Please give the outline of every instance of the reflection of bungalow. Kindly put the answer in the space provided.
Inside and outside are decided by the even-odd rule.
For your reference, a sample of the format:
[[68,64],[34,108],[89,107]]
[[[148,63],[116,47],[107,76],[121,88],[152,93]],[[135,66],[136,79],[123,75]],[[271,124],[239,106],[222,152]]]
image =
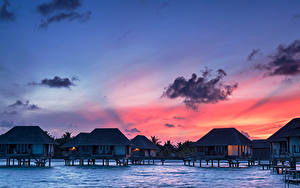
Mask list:
[[194,143],[194,147],[196,147],[198,155],[208,157],[218,157],[222,158],[229,157],[249,157],[251,154],[251,140],[249,140],[249,139],[234,128],[217,128],[213,129],[208,133],[196,142]]
[[252,158],[255,160],[269,160],[270,158],[270,143],[266,140],[252,140]]
[[299,157],[300,157],[300,118],[296,118],[294,119],[293,119],[267,139],[271,144],[271,149],[272,157],[275,158]]
[[141,135],[137,135],[136,137],[131,140],[132,144],[133,144],[132,153],[133,156],[139,156],[152,157],[156,157],[156,155],[159,150],[159,148],[147,138],[145,136]]
[[127,138],[119,129],[115,128],[98,128],[89,133],[81,133],[62,146],[63,148],[67,148],[68,152],[64,155],[70,156],[89,157],[97,158],[106,157],[129,157],[131,152],[131,147],[130,149],[131,143]]
[[[26,164],[30,165],[30,159],[35,159],[38,165],[45,165],[46,159],[50,159],[54,153],[54,145],[55,141],[38,126],[17,126],[14,127],[4,134],[0,136],[0,158],[7,158],[7,165],[10,165],[10,159],[12,159],[14,164],[14,159],[18,160],[19,165],[24,164],[27,159]],[[49,161],[50,166],[50,160]]]

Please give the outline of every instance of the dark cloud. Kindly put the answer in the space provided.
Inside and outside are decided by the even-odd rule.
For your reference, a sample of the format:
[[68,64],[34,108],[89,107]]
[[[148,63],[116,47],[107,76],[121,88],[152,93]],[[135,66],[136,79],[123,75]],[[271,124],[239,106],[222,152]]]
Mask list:
[[12,109],[21,108],[27,110],[36,110],[40,109],[37,105],[33,104],[29,104],[31,103],[27,100],[24,104],[21,100],[17,100],[16,102],[8,106],[8,108],[14,108]]
[[141,131],[136,128],[131,128],[133,129],[125,129],[125,132],[132,133],[140,133]]
[[115,39],[117,40],[115,41],[120,42],[128,38],[130,34],[131,35],[132,34],[132,30],[128,30],[124,32]]
[[251,61],[254,57],[254,56],[258,55],[258,54],[260,51],[260,49],[253,49],[250,53],[247,58],[248,61]]
[[187,80],[183,77],[179,77],[175,79],[175,81],[166,88],[163,94],[163,97],[167,97],[171,99],[177,98],[179,97],[184,98],[184,102],[186,106],[194,110],[198,110],[198,105],[202,103],[216,103],[220,101],[227,100],[234,90],[238,87],[238,83],[225,85],[222,80],[226,75],[225,70],[219,69],[215,78],[209,79],[211,70],[207,70],[203,71],[202,76],[198,77],[195,73],[191,76],[193,77]]
[[56,76],[52,79],[46,79],[48,78],[43,79],[40,83],[36,83],[36,82],[29,83],[29,85],[36,85],[47,86],[51,88],[71,88],[69,87],[74,86],[76,85],[72,82],[78,80],[78,78],[74,77],[70,78],[72,79],[66,78],[61,78],[58,76]]
[[6,107],[2,113],[1,114],[1,115],[8,116],[13,116],[25,111],[33,111],[40,110],[40,107],[38,105],[34,104],[29,104],[31,103],[27,100],[26,102],[22,102],[21,100],[17,100],[16,102]]
[[184,118],[186,117],[182,117],[174,116],[173,119],[182,120],[186,119]]
[[14,21],[16,18],[15,14],[12,12],[8,11],[8,6],[9,8],[10,4],[8,0],[3,0],[3,5],[1,6],[0,13],[0,21]]
[[63,20],[71,21],[76,20],[83,22],[87,21],[90,17],[91,13],[89,10],[88,12],[82,13],[73,12],[67,13],[60,13],[42,20],[40,24],[40,27],[43,28],[47,28],[49,24],[53,23],[54,22],[59,22]]
[[300,14],[297,14],[293,16],[293,19],[299,19],[300,18]]
[[169,128],[172,128],[176,126],[173,124],[165,123],[167,124],[163,125]]
[[296,40],[287,46],[279,45],[275,54],[270,56],[271,60],[271,61],[266,64],[261,64],[255,65],[257,69],[266,71],[265,75],[268,76],[275,76],[280,75],[291,76],[298,75],[300,72],[300,40]]
[[81,1],[79,0],[53,0],[49,3],[46,3],[42,4],[37,7],[37,11],[41,14],[45,16],[46,15],[50,14],[56,11],[71,11],[76,9],[80,7],[81,5]]
[[91,15],[91,11],[89,11],[81,13],[76,11],[78,9],[82,6],[82,4],[81,0],[52,0],[51,2],[47,3],[41,4],[37,7],[37,11],[42,15],[42,19],[40,25],[40,27],[45,28],[47,28],[49,24],[56,22],[60,22],[64,20],[71,21],[72,21],[76,20],[80,22],[84,22],[88,20],[89,19]]

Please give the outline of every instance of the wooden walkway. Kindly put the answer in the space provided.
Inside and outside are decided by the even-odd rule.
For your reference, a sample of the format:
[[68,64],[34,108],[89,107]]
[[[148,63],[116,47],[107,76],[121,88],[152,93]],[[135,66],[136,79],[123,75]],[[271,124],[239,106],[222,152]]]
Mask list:
[[9,155],[11,156],[1,157],[1,158],[6,160],[5,166],[8,167],[29,167],[33,166],[40,167],[46,167],[48,162],[48,166],[51,167],[51,157],[39,156],[28,155],[24,156],[20,155],[15,155],[17,156]]

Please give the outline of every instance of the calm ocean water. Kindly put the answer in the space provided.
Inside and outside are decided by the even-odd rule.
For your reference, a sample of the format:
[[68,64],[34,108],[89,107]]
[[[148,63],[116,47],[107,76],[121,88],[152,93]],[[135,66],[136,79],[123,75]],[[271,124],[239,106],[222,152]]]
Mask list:
[[146,165],[123,167],[118,167],[86,166],[82,167],[78,166],[64,166],[63,161],[54,161],[51,168],[0,168],[0,187],[86,187],[284,187],[283,176],[271,174],[269,170],[260,170],[259,167],[243,168],[204,168],[183,166],[182,161],[174,162],[168,162],[163,166],[158,162],[154,165]]

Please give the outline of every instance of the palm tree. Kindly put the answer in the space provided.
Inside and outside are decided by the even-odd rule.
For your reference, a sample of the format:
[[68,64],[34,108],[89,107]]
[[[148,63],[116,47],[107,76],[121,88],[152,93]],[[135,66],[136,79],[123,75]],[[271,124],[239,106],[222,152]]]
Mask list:
[[69,132],[65,132],[62,136],[61,138],[57,139],[56,140],[60,146],[64,144],[69,141],[72,137],[71,138],[71,133]]
[[152,143],[153,143],[158,146],[160,146],[161,141],[159,141],[159,138],[155,136],[151,136],[151,139]]

